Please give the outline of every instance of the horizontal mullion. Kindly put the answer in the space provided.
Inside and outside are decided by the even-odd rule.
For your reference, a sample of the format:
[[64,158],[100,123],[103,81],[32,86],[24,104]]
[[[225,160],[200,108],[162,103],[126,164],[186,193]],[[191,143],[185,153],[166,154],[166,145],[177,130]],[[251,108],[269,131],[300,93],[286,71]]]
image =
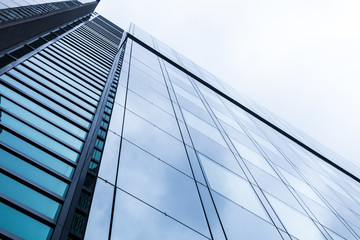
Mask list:
[[[62,108],[67,111],[73,114],[82,119],[90,124],[91,124],[91,119],[88,119],[83,116],[76,111],[63,104],[52,98],[48,96],[41,91],[30,85],[25,82],[26,81],[21,80],[12,74],[11,73],[5,73],[12,78],[16,81],[17,81],[29,89],[35,92],[45,98]],[[30,77],[29,77],[29,78],[33,79]],[[75,119],[74,121],[76,121]],[[79,122],[78,124],[80,124]]]
[[45,215],[11,198],[2,193],[0,193],[0,202],[2,202],[10,207],[15,209],[26,215],[50,227],[54,228],[56,224],[56,221]]
[[[38,84],[52,92],[52,93],[57,95],[62,98],[63,98],[72,104],[73,104],[82,110],[88,113],[89,114],[94,115],[94,113],[96,110],[96,108],[94,108],[94,112],[93,112],[69,97],[64,95],[58,91],[47,85],[34,77],[30,76],[29,74],[18,68],[16,68],[16,70],[29,78]],[[48,78],[37,72],[34,73],[37,75],[38,75],[48,81],[52,82],[52,81],[48,79]],[[78,111],[79,110],[72,109],[78,114],[84,118],[90,120],[90,121],[92,120],[81,115]],[[67,92],[70,94],[72,94],[71,92],[67,91],[66,90],[66,89],[61,86],[56,86]],[[30,68],[25,66],[27,69],[31,71],[31,69]],[[51,99],[53,99],[55,100],[52,96]],[[75,94],[74,97],[76,97]]]
[[54,110],[46,104],[41,102],[34,98],[30,95],[14,86],[4,81],[2,81],[2,83],[12,90],[23,96],[36,104],[37,104],[42,107],[56,115],[64,119],[68,122],[84,131],[88,132],[89,128],[87,128],[81,125],[75,121],[71,119],[65,115],[61,114]]
[[[78,42],[80,43],[77,43],[81,45],[84,47],[91,47],[92,51],[96,52],[98,53],[97,57],[103,59],[103,61],[109,63],[107,64],[111,65],[111,56],[114,55],[114,56],[116,55],[111,53],[106,49],[101,49],[99,46],[99,44],[93,41],[91,41],[87,38],[85,38],[81,35],[79,33],[75,33],[71,35],[76,35],[74,36],[69,35],[69,38],[72,38],[73,41]],[[84,46],[85,45],[87,46]]]
[[[70,59],[74,62],[76,62],[80,67],[86,67],[86,69],[84,68],[84,70],[88,71],[95,72],[95,74],[91,73],[96,77],[98,76],[96,75],[100,75],[105,78],[106,78],[106,73],[102,71],[94,65],[86,61],[78,54],[67,47],[61,46],[58,44],[52,44],[54,45],[50,45],[47,49],[50,49],[54,51],[61,52],[65,58]],[[79,65],[79,63],[82,63],[82,65]]]
[[117,44],[116,44],[112,41],[105,35],[104,37],[102,33],[100,33],[93,30],[95,29],[93,29],[88,26],[86,27],[88,28],[84,28],[79,31],[84,31],[86,37],[90,38],[96,42],[98,42],[100,43],[102,48],[106,48],[109,51],[113,53],[115,53],[116,52]]
[[[116,34],[103,26],[101,26],[98,22],[94,21],[91,21],[87,26],[93,29],[101,34],[108,35],[107,37],[115,44],[118,44],[120,42],[121,38],[121,36],[116,35]],[[116,39],[116,41],[111,40],[113,39]],[[122,35],[122,33],[120,33],[118,34]]]
[[[51,62],[64,70],[68,71],[70,73],[82,81],[95,89],[100,92],[103,90],[103,86],[106,84],[103,85],[85,75],[81,72],[72,66],[71,66],[58,58],[51,54],[46,51],[43,51],[38,54],[47,60],[47,61],[51,61]],[[60,63],[64,64],[62,65],[58,64]]]
[[[40,65],[38,64],[43,64],[47,66],[53,70],[53,72],[47,70],[50,74],[55,76],[63,82],[76,89],[97,103],[100,97],[101,93],[101,91],[91,86],[82,80],[73,75],[73,74],[65,69],[62,69],[62,68],[51,61],[50,61],[44,57],[39,55],[35,55],[34,58],[35,59],[31,59],[27,60],[29,61],[39,66]],[[66,78],[73,82],[65,82]],[[44,66],[40,66],[43,69],[45,69]]]
[[103,65],[102,62],[98,61],[94,56],[89,55],[89,52],[85,51],[83,50],[85,49],[79,49],[78,46],[71,45],[65,41],[59,41],[58,40],[57,45],[61,45],[59,46],[62,47],[74,52],[80,56],[83,60],[85,62],[86,62],[104,73],[104,74],[108,75],[109,71],[110,73],[111,66],[107,65]]
[[[70,166],[75,168],[77,164],[69,159],[66,158],[52,150],[48,148],[44,145],[39,143],[28,137],[22,134],[16,130],[10,127],[9,127],[1,122],[0,123],[0,127],[6,130],[17,137],[23,140],[45,152],[49,154]],[[1,140],[0,142],[1,144]]]
[[[68,35],[62,39],[65,43],[77,49],[83,53],[87,56],[92,60],[92,59],[96,60],[96,62],[100,63],[108,68],[111,68],[112,64],[110,60],[108,59],[112,59],[108,56],[108,53],[104,53],[104,51],[99,49],[92,43],[88,42],[88,40],[84,39],[74,34],[72,35]],[[87,49],[89,49],[90,47],[93,52],[97,53],[98,54],[89,55]]]
[[63,205],[65,198],[59,195],[32,181],[31,180],[24,177],[19,174],[14,172],[11,170],[0,164],[0,173],[2,173],[7,176],[28,187],[45,196]]
[[[66,133],[79,140],[83,142],[85,141],[84,139],[76,135],[70,131],[63,127],[47,119],[35,112],[31,109],[19,104],[17,101],[7,96],[3,95],[2,97],[5,98],[10,101],[22,108],[38,117],[47,122],[58,128]],[[1,108],[1,104],[0,106]]]
[[58,51],[62,52],[63,54],[69,56],[67,57],[73,58],[80,62],[84,63],[89,66],[92,70],[98,74],[103,76],[105,79],[107,76],[106,72],[102,70],[95,65],[88,61],[78,54],[79,53],[63,45],[61,47],[59,43],[49,46],[49,48],[54,48]]
[[44,49],[45,50],[39,53],[39,54],[46,58],[47,60],[51,61],[59,66],[64,69],[65,69],[70,72],[77,77],[93,87],[99,90],[101,92],[105,84],[105,81],[101,81],[101,82],[94,80],[92,77],[88,76],[77,66],[69,64],[61,55],[55,56],[54,52]]
[[58,54],[57,55],[58,50],[51,48],[46,48],[48,49],[44,49],[42,53],[46,53],[50,55],[52,57],[58,60],[69,67],[80,73],[85,76],[95,84],[92,85],[98,84],[103,87],[105,85],[106,79],[107,78],[103,78],[101,79],[100,77],[93,74],[93,71],[89,71],[89,69],[84,65],[80,65],[75,61],[67,55],[63,54],[64,55]]
[[107,49],[107,51],[116,52],[117,46],[117,44],[110,40],[105,34],[97,32],[92,28],[86,25],[83,28],[79,29],[79,32],[82,32],[84,35],[85,36],[93,40],[94,40],[94,42],[100,43],[100,47],[103,48]]
[[81,151],[68,144],[55,136],[39,128],[31,123],[20,117],[9,111],[5,109],[0,106],[0,110],[5,113],[18,120],[32,128],[40,133],[41,133],[46,136],[68,148],[73,151],[79,154],[81,153]]
[[[121,38],[122,37],[117,35],[113,32],[108,29],[108,28],[101,25],[96,21],[92,21],[88,23],[87,26],[88,27],[92,29],[98,33],[102,35],[105,35],[112,43],[117,44],[120,42]],[[119,34],[121,35],[121,33]]]
[[96,23],[101,27],[108,29],[106,30],[112,32],[115,36],[122,35],[124,31],[120,28],[114,24],[106,21],[105,20],[101,18],[101,15],[91,21],[94,23]]
[[71,182],[71,179],[64,175],[56,171],[44,164],[34,159],[15,149],[0,141],[0,148],[6,151],[19,158],[33,166],[54,177],[68,184],[72,183]]
[[[109,70],[111,67],[111,61],[109,61],[108,57],[107,59],[104,53],[96,48],[96,47],[89,43],[85,40],[81,39],[77,39],[77,37],[75,36],[69,36],[68,34],[68,39],[66,38],[61,39],[66,43],[76,48],[90,58],[94,60],[100,64],[107,67]],[[95,54],[91,55],[86,50],[90,48]],[[73,43],[75,42],[76,44]]]
[[[72,95],[77,99],[80,101],[84,102],[85,104],[89,105],[90,108],[94,108],[94,113],[96,109],[96,104],[93,103],[88,100],[82,96],[78,96],[80,95],[74,93],[74,89],[80,92],[85,95],[85,93],[73,86],[65,82],[61,79],[50,72],[44,69],[40,66],[30,59],[29,61],[23,62],[23,66],[27,67],[30,70],[35,70],[32,68],[40,68],[37,70],[40,70],[46,73],[35,72],[44,78],[48,81]],[[97,102],[97,100],[88,95],[85,96],[89,98],[90,98],[94,101]],[[55,78],[59,81],[57,81],[52,78]],[[47,76],[44,74],[47,74],[51,76]],[[88,109],[90,112],[92,111]],[[33,66],[30,65],[32,64]]]
[[18,236],[0,227],[0,239],[5,240],[23,240],[25,239],[21,238]]

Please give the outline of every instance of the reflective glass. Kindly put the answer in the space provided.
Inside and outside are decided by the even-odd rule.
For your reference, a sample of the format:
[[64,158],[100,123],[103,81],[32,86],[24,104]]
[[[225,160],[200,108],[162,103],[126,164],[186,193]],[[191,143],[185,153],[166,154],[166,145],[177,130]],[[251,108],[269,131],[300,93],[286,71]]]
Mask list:
[[92,85],[97,88],[102,89],[104,84],[103,82],[99,81],[96,80],[92,78],[81,69],[75,65],[70,65],[72,66],[67,65],[68,62],[61,62],[59,59],[63,58],[61,56],[57,56],[57,58],[54,57],[48,53],[44,51],[43,50],[40,54],[43,56],[44,56],[52,61],[52,62],[61,63],[61,68],[63,69],[61,72],[67,71],[74,75],[78,76],[83,82],[87,82],[88,84]]
[[114,187],[100,179],[97,179],[97,181],[90,212],[84,239],[91,240],[108,239],[112,207],[113,197],[114,191]]
[[[34,57],[29,59],[30,60],[26,62],[23,64],[27,65],[30,63],[34,63],[42,68],[48,72],[48,73],[44,72],[43,74],[63,87],[67,89],[78,96],[84,99],[90,103],[94,105],[97,105],[97,101],[99,97],[100,92],[96,93],[96,90],[92,89],[89,89],[82,85],[82,82],[76,81],[76,78],[72,79],[70,75],[70,77],[65,75],[65,72],[59,72],[62,70],[56,70],[45,64],[36,58]],[[95,91],[90,91],[93,90]]]
[[[78,71],[84,74],[94,82],[101,84],[99,85],[104,85],[104,82],[107,78],[101,75],[95,75],[93,70],[86,65],[84,64],[79,64],[79,62],[75,61],[74,57],[70,57],[57,50],[50,47],[46,48],[44,52],[41,53],[49,53],[48,57],[49,56],[54,56],[53,60],[58,59],[58,60],[70,65]],[[101,79],[103,80],[101,82],[100,78]]]
[[0,181],[1,183],[0,188],[0,192],[21,203],[28,206],[41,213],[53,219],[56,219],[60,210],[61,205],[54,201],[16,181],[0,173]]
[[88,83],[76,76],[70,71],[68,71],[47,60],[47,59],[40,55],[36,55],[35,58],[40,60],[44,63],[41,66],[45,68],[48,71],[55,74],[61,79],[65,77],[66,79],[70,79],[71,83],[76,83],[73,85],[75,85],[82,90],[96,99],[99,99],[99,95],[101,94],[101,91],[97,88]]
[[0,202],[0,227],[21,237],[25,239],[34,240],[46,240],[50,239],[53,230],[49,227],[41,223],[18,211]]
[[321,232],[310,218],[300,213],[286,204],[282,202],[276,198],[270,195],[266,194],[267,198],[277,214],[285,227],[289,233],[293,235],[299,239],[325,239]]
[[175,138],[149,123],[130,112],[126,111],[125,119],[124,134],[124,138],[132,142],[138,146],[171,165],[172,166],[190,175],[191,173],[188,161],[183,143],[179,141]]
[[209,233],[199,197],[194,180],[175,169],[124,140],[121,151],[118,181],[118,186],[131,194],[166,213],[170,216],[209,237]]
[[[48,86],[49,87],[51,87],[51,83],[47,80],[36,74],[30,74],[36,79],[42,81],[42,82],[46,87],[34,81],[26,76],[15,69],[12,70],[8,72],[12,74],[18,79],[19,79],[27,84],[31,87],[44,94],[49,98],[54,100],[79,114],[83,117],[89,120],[91,120],[93,116],[92,114],[80,107],[79,107],[72,102],[57,94],[58,90],[53,91],[49,90]],[[19,65],[18,69],[23,69],[27,69]]]
[[128,240],[137,239],[147,239],[151,240],[166,239],[179,240],[190,239],[194,240],[201,239],[210,239],[192,230],[189,226],[181,224],[170,216],[153,208],[142,201],[131,196],[119,190],[117,190],[114,219],[111,240],[130,239]]
[[71,150],[58,142],[39,132],[33,128],[14,118],[7,114],[3,112],[1,117],[1,121],[8,126],[16,130],[26,136],[47,147],[51,149],[61,155],[75,162],[77,161],[79,154]]
[[81,150],[83,143],[82,141],[67,133],[59,128],[30,112],[8,100],[6,98],[2,98],[0,105],[2,107],[21,117],[37,127],[45,131],[50,134],[51,134],[79,150]]
[[38,168],[13,155],[6,151],[0,148],[0,164],[9,169],[40,185],[61,196],[65,196],[66,192],[68,188],[68,184],[44,172]]
[[148,121],[172,135],[177,138],[181,139],[178,126],[175,118],[155,105],[150,103],[132,92],[128,92],[127,101],[127,108]]
[[47,105],[53,109],[66,116],[74,120],[74,121],[87,128],[90,126],[90,123],[84,119],[66,109],[62,107],[57,103],[42,95],[27,87],[13,78],[6,75],[2,75],[2,79],[6,81],[12,85],[18,88],[34,98],[35,99]]
[[206,136],[211,138],[226,148],[227,148],[227,146],[223,138],[219,132],[219,130],[209,124],[196,116],[193,114],[184,109],[183,108],[183,112],[185,119],[186,123],[201,132]]
[[15,136],[7,131],[2,129],[0,132],[0,140],[8,145],[13,148],[38,161],[60,173],[65,175],[69,178],[72,174],[74,169],[70,166],[58,159],[25,141]]
[[[29,61],[25,61],[23,64],[29,67],[33,70],[36,70],[36,72],[40,73],[55,83],[53,88],[58,90],[59,91],[64,95],[68,97],[77,103],[83,106],[87,109],[92,112],[95,112],[96,108],[88,103],[86,102],[90,102],[90,103],[95,105],[96,101],[85,95],[75,88],[70,86],[69,84],[62,81],[57,78]],[[48,79],[46,82],[47,85],[51,83]],[[38,61],[34,57],[32,60]],[[57,86],[60,85],[61,87]]]
[[[77,136],[83,139],[85,139],[86,135],[86,132],[77,127],[63,118],[51,112],[38,104],[35,103],[27,98],[26,98],[14,91],[9,88],[4,86],[5,85],[0,84],[2,89],[1,89],[3,94],[5,94],[16,101],[16,102],[25,107],[35,112],[41,116],[62,127],[68,130]],[[0,98],[1,100],[1,95]]]
[[232,141],[241,157],[245,158],[245,159],[269,173],[275,177],[277,177],[277,175],[271,167],[265,158],[258,153],[248,148],[242,144],[235,140],[232,140]]
[[254,215],[220,195],[215,192],[211,192],[213,197],[223,225],[228,239],[270,239],[274,240],[278,239],[282,239],[277,230],[273,225]]
[[314,200],[318,203],[326,207],[326,206],[324,203],[309,185],[303,181],[284,170],[280,168],[278,168],[281,172],[282,174],[294,189],[300,192]]
[[112,132],[110,130],[107,135],[106,142],[104,149],[100,166],[99,173],[98,175],[109,182],[115,185],[115,181],[118,164],[119,155],[120,147],[120,137]]
[[216,163],[207,158],[203,155],[199,154],[203,167],[211,188],[224,196],[250,211],[267,220],[270,221],[268,216],[262,205],[256,195],[249,182],[220,166]]
[[232,171],[236,172],[237,174],[242,176],[243,172],[240,167],[239,164],[233,154],[229,149],[224,147],[191,127],[188,127],[192,140],[193,140],[195,149],[199,152],[213,160],[223,166]]

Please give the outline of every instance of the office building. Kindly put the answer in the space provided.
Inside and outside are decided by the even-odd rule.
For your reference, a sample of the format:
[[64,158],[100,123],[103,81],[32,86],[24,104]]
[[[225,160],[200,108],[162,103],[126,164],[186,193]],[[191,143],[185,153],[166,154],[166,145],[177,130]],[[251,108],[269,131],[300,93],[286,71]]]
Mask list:
[[4,48],[1,58],[0,79],[1,98],[0,145],[0,237],[7,239],[257,239],[360,239],[360,206],[359,169],[250,100],[237,94],[213,75],[134,25],[126,32],[100,15],[88,12],[83,15],[68,19],[56,27],[26,38],[14,46]]

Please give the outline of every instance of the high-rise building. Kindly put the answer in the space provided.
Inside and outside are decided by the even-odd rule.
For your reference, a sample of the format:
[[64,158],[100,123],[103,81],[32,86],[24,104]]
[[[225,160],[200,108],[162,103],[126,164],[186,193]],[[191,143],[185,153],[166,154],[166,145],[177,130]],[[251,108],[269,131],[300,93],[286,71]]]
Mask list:
[[[250,100],[237,94],[213,75],[134,25],[126,32],[103,17],[90,12],[67,18],[49,30],[44,29],[12,44],[1,45],[0,68],[0,237],[6,239],[270,239],[360,239],[360,169],[343,159]],[[97,3],[61,2],[80,7]],[[7,13],[26,9],[32,6],[6,9]]]

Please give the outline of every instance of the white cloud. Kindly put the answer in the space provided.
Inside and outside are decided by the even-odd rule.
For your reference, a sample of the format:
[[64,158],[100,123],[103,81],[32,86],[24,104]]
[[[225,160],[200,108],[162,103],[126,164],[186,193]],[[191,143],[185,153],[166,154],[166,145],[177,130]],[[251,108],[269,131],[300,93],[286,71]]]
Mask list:
[[358,94],[360,74],[360,29],[357,25],[360,21],[360,2],[353,0],[306,0],[302,1],[288,0],[220,1],[191,0],[173,1],[160,0],[156,1],[135,0],[129,1],[117,1],[101,0],[97,11],[125,29],[133,22],[228,83],[306,133],[346,158],[354,162],[360,161],[358,146],[360,142],[360,95]]

